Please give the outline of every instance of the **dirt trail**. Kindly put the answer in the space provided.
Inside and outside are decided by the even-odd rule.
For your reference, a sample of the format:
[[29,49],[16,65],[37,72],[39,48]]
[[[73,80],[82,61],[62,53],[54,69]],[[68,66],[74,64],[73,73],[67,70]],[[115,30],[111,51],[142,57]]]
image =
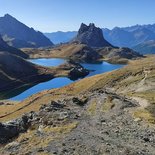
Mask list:
[[138,97],[132,97],[132,99],[136,100],[138,102],[140,106],[140,108],[146,108],[149,104],[149,102],[145,99]]

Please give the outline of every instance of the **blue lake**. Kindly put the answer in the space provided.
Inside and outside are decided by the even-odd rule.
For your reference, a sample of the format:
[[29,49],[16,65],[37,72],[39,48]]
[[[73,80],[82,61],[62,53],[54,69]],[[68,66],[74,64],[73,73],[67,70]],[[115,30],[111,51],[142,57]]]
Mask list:
[[[67,78],[61,77],[60,78],[56,78],[46,82],[40,83],[36,85],[29,88],[23,92],[18,95],[9,99],[14,100],[18,101],[23,100],[32,95],[41,91],[54,88],[58,88],[69,84],[76,81],[73,81]],[[102,63],[93,64],[85,63],[81,63],[82,66],[90,70],[94,70],[86,77],[89,77],[98,74],[114,70],[118,69],[124,66],[124,65],[115,64],[111,64],[106,62],[100,62]],[[28,61],[32,61],[30,62],[37,64],[44,66],[57,66],[64,63],[66,61],[63,59],[52,58],[50,59],[32,59]]]

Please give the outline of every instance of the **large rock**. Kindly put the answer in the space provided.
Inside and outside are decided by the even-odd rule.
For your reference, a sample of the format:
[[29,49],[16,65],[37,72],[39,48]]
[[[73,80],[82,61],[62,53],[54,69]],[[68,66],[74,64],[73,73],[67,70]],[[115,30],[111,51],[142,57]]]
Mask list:
[[93,23],[90,23],[89,26],[86,25],[82,23],[77,35],[72,41],[73,42],[83,43],[86,44],[91,47],[101,47],[112,46],[111,44],[104,39],[103,34],[101,29],[96,27],[95,26]]
[[89,70],[86,69],[78,63],[77,63],[72,60],[68,60],[67,63],[61,65],[58,67],[63,69],[61,70],[69,70],[69,72],[68,77],[72,80],[77,80],[78,78],[82,78],[88,75],[89,74]]
[[6,143],[7,142],[13,138],[17,136],[21,133],[26,131],[27,130],[29,125],[28,120],[29,119],[28,116],[24,115],[22,117],[13,121],[12,121],[5,123],[1,124],[3,123],[0,123],[0,144]]

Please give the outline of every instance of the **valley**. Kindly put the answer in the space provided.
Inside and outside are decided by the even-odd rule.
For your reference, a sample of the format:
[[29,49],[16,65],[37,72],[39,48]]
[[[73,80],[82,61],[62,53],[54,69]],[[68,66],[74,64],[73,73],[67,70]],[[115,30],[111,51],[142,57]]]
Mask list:
[[[44,91],[34,95],[19,103],[8,105],[4,105],[0,106],[1,116],[0,115],[1,122],[3,122],[14,119],[18,119],[12,123],[16,126],[23,124],[23,130],[15,130],[14,135],[18,134],[22,132],[14,142],[7,145],[0,150],[4,153],[9,153],[16,146],[17,148],[15,153],[20,154],[22,149],[22,153],[35,152],[39,152],[39,151],[51,153],[57,152],[59,154],[63,153],[65,149],[70,154],[82,153],[87,150],[91,154],[95,153],[106,152],[123,154],[127,152],[131,154],[140,152],[146,154],[144,153],[152,154],[154,151],[154,127],[155,118],[152,109],[154,109],[154,102],[155,82],[154,84],[155,69],[154,56],[146,58],[130,62],[130,64],[118,70],[86,78],[61,88]],[[141,105],[141,100],[145,100],[148,102],[146,106]],[[11,128],[11,124],[3,124],[9,128]],[[145,150],[140,150],[146,143]],[[5,127],[0,130],[5,131]],[[24,114],[20,120],[20,116]],[[8,130],[8,136],[10,130]],[[127,143],[131,145],[126,145]]]
[[[67,1],[45,1],[35,0],[30,3],[23,1],[22,2],[15,0],[9,2],[1,0],[1,13],[6,14],[0,18],[0,155],[155,155],[155,57],[154,52],[155,28],[155,24],[142,24],[144,23],[152,23],[154,7],[152,0],[150,3],[142,1],[140,3],[127,1],[118,2],[114,1],[94,1],[88,2],[79,0],[75,2]],[[6,9],[10,14],[6,13]],[[92,23],[93,20],[96,24]]]

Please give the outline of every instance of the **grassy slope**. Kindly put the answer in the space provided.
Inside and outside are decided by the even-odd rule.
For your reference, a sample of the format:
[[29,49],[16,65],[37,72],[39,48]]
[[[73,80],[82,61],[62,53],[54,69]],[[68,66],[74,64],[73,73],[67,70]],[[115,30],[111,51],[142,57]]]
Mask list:
[[65,45],[61,45],[57,47],[50,49],[39,49],[23,48],[22,51],[23,51],[31,57],[29,58],[47,58],[45,57],[49,58],[51,57],[60,58],[67,58],[73,55],[87,45],[82,44],[78,45],[80,44],[63,44]]
[[[154,82],[155,74],[155,61],[154,63],[155,56],[150,57],[139,60],[133,61],[128,65],[121,69],[103,74],[98,75],[81,80],[70,85],[62,88],[45,91],[36,94],[22,102],[21,103],[9,106],[6,105],[0,106],[0,121],[10,120],[11,119],[16,118],[25,113],[33,110],[34,111],[38,111],[39,107],[43,104],[47,104],[51,100],[64,98],[78,95],[79,94],[83,94],[87,95],[87,93],[94,92],[92,91],[103,89],[108,89],[109,87],[110,91],[112,91],[116,92],[119,94],[127,96],[131,98],[137,96],[145,99],[150,103],[149,106],[154,107],[155,100],[154,95],[155,97],[155,80]],[[147,110],[143,112],[149,113],[149,117],[148,119],[152,118],[152,112],[148,110],[150,109],[144,109]],[[139,117],[144,114],[140,112],[139,113],[138,117]],[[146,75],[148,71],[148,75],[146,77],[145,73]],[[4,115],[6,115],[5,117],[1,117]],[[9,114],[10,112],[13,114]]]
[[69,65],[65,67],[66,64],[56,67],[44,67],[37,65],[36,65],[25,60],[20,57],[13,55],[3,52],[5,53],[0,53],[0,75],[1,73],[0,80],[0,97],[1,99],[6,97],[8,93],[13,92],[14,89],[18,89],[16,91],[22,86],[28,87],[29,86],[36,84],[40,82],[46,81],[56,77],[68,77],[70,73],[70,70],[75,66],[70,64]]
[[93,49],[84,44],[72,43],[68,44],[63,44],[53,48],[41,49],[23,48],[22,51],[29,55],[30,58],[58,58],[73,59],[77,61],[97,61],[102,60],[110,62],[110,63],[125,64],[131,59],[137,59],[137,58],[142,56],[132,50],[128,48],[127,48],[107,47],[98,49]]

